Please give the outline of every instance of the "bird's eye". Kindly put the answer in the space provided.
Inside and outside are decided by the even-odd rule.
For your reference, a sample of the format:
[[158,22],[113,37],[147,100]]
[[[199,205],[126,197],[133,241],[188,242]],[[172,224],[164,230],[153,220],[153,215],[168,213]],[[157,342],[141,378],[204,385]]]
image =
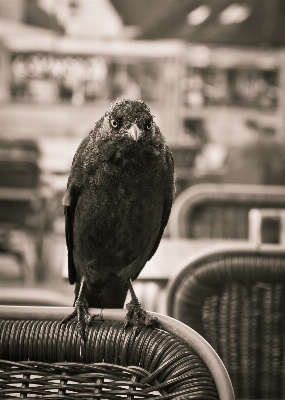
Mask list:
[[150,130],[152,127],[152,121],[148,121],[145,126],[147,130]]
[[118,128],[119,124],[118,121],[113,119],[112,121],[111,119],[111,124],[114,128]]

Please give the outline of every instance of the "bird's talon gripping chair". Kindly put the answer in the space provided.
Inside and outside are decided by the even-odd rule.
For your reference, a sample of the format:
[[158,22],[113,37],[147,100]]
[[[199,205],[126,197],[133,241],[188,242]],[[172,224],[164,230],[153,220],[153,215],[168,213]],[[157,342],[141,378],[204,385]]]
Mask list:
[[215,352],[203,338],[190,328],[181,323],[163,315],[156,313],[162,328],[154,329],[145,327],[136,335],[132,327],[123,329],[126,310],[102,310],[91,309],[90,312],[98,316],[98,320],[88,330],[85,343],[81,340],[75,321],[71,321],[60,328],[60,320],[72,310],[67,307],[24,307],[0,306],[0,398],[12,398],[85,399],[111,399],[120,398],[130,399],[209,399],[233,400],[234,396],[230,380],[224,366]]

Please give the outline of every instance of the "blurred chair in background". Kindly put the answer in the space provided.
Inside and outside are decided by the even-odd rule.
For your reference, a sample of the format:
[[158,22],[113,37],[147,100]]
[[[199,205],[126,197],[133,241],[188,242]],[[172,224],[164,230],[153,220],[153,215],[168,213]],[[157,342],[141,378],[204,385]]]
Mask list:
[[168,225],[168,231],[171,237],[176,237],[198,239],[240,239],[247,240],[249,236],[249,228],[248,215],[251,208],[285,208],[285,187],[279,186],[253,185],[229,184],[198,184],[187,189],[177,196],[173,206]]
[[0,138],[0,252],[14,255],[18,261],[20,268],[20,273],[22,280],[25,284],[32,284],[38,277],[41,273],[41,269],[37,268],[40,263],[43,252],[43,247],[44,237],[48,224],[48,203],[41,188],[40,152],[36,141],[32,140],[16,139],[8,139]]
[[[284,310],[285,298],[285,210],[254,210],[250,212],[250,237],[253,242],[232,244],[226,243],[213,246],[188,258],[174,276],[168,285],[167,310],[168,315],[180,320],[201,334],[215,349],[223,361],[229,373],[237,398],[250,399],[285,399],[284,371],[285,367],[285,314]],[[262,229],[262,220],[267,218],[280,219],[281,232],[279,236],[281,243],[277,244],[262,243],[262,233],[256,230]]]
[[131,399],[180,399],[184,398],[234,400],[234,395],[230,379],[224,366],[212,347],[199,335],[187,326],[164,315],[157,314],[161,327],[153,329],[145,326],[136,335],[132,328],[124,329],[126,310],[88,310],[98,316],[98,320],[89,328],[85,344],[82,343],[75,321],[69,322],[64,328],[60,328],[59,321],[72,309],[47,307],[16,307],[0,306],[0,369],[2,373],[0,382],[1,398],[9,395],[40,398],[49,396],[64,399],[86,398],[91,399],[124,398]]

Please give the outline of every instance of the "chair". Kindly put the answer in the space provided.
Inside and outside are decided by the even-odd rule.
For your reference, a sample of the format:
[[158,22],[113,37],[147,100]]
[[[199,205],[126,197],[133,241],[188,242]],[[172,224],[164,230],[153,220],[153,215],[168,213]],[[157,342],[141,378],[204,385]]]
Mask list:
[[39,164],[40,152],[36,141],[25,139],[8,139],[0,138],[0,252],[10,254],[16,257],[20,268],[20,275],[24,284],[33,282],[36,278],[35,264],[40,257],[42,252],[46,221],[44,197],[41,194],[39,185],[40,181],[40,168]]
[[233,400],[234,396],[231,383],[226,370],[216,353],[203,338],[194,331],[180,322],[160,314],[155,314],[159,318],[160,328],[150,328],[144,327],[136,334],[130,326],[123,330],[126,309],[106,310],[89,309],[90,312],[98,317],[96,322],[89,327],[85,344],[81,339],[76,328],[76,321],[71,321],[60,329],[59,321],[73,310],[68,307],[26,307],[0,306],[0,382],[1,398],[12,396],[57,399],[113,399],[117,398],[136,399],[210,399]]
[[183,322],[198,332],[210,343],[220,356],[229,373],[234,389],[237,398],[256,399],[285,399],[285,382],[284,378],[285,362],[285,249],[284,245],[264,244],[259,240],[254,242],[216,244],[192,255],[182,263],[171,279],[167,288],[167,314]]
[[179,237],[197,239],[248,239],[248,214],[251,208],[285,208],[285,187],[279,186],[253,185],[231,184],[197,184],[183,191],[176,199],[173,206],[168,225],[168,229],[170,237]]

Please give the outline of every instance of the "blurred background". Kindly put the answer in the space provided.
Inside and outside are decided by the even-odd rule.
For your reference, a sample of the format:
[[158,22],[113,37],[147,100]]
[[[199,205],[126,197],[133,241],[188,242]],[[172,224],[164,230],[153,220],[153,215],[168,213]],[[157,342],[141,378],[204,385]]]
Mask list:
[[[86,136],[113,100],[132,97],[143,99],[150,107],[160,128],[173,152],[177,177],[177,197],[190,187],[203,183],[262,185],[285,185],[285,179],[285,23],[285,2],[280,0],[25,0],[0,0],[0,304],[58,304],[73,305],[73,289],[67,281],[63,209],[61,202],[65,189],[73,155],[82,138]],[[168,255],[169,270],[190,252],[177,246],[177,259]],[[167,227],[164,238],[172,239]]]

